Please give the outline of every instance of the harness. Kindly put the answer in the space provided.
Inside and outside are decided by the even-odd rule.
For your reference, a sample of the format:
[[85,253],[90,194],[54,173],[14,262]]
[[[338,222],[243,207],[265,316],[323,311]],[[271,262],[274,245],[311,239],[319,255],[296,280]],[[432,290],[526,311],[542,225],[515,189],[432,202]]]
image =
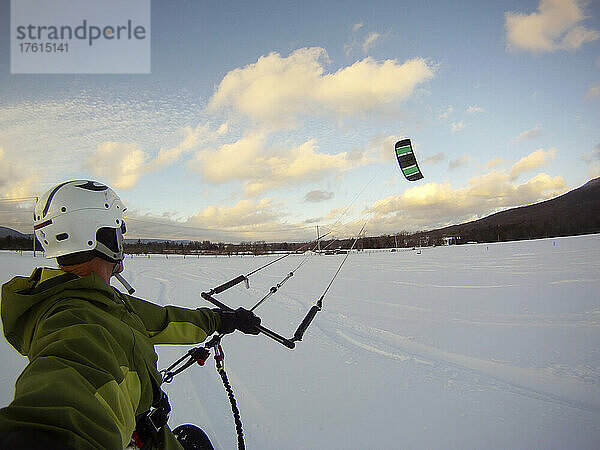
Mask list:
[[135,445],[134,448],[143,449],[151,449],[161,428],[167,424],[171,407],[166,394],[161,390],[161,395],[159,400],[151,408],[148,412],[140,415],[136,418],[136,428],[133,433],[131,445]]

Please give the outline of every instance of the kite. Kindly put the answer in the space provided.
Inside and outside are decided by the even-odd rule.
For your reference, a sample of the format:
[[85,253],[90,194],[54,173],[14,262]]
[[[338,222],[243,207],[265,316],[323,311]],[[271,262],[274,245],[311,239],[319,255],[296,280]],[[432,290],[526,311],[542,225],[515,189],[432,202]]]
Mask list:
[[405,139],[398,141],[395,145],[395,151],[399,165],[406,179],[410,181],[416,181],[424,177],[417,163],[417,161],[413,151],[410,139]]

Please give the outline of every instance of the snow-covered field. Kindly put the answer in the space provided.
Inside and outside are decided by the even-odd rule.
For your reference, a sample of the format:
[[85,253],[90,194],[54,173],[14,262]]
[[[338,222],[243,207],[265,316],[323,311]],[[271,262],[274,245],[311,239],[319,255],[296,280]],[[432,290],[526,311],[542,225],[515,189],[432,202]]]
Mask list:
[[[421,251],[352,253],[324,301],[324,307],[294,351],[262,336],[233,335],[223,340],[227,369],[241,412],[248,449],[465,449],[469,448],[562,449],[600,449],[600,235],[508,243],[426,248]],[[127,257],[124,275],[141,297],[161,303],[193,307],[208,306],[198,294],[267,262],[274,257]],[[229,402],[211,359],[208,365],[187,370],[167,386],[173,408],[170,424],[195,423],[204,428],[218,448],[235,448],[236,438]],[[308,309],[318,299],[341,260],[341,256],[313,256],[278,292],[257,310],[265,326],[290,337]],[[251,277],[249,291],[241,284],[217,297],[228,305],[250,307],[300,262],[302,257],[293,255]],[[14,381],[26,362],[3,340],[0,346],[0,401],[4,405],[11,401]],[[37,265],[54,265],[39,256],[6,252],[0,254],[1,280],[29,272]],[[158,348],[161,367],[166,367],[190,347],[165,346]]]

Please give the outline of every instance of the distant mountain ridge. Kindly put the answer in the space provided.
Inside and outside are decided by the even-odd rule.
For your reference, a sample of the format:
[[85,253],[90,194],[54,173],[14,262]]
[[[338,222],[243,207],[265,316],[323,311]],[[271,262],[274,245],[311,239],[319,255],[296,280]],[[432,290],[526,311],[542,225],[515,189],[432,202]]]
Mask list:
[[4,238],[8,236],[10,236],[20,238],[27,238],[27,237],[31,238],[33,236],[31,235],[27,235],[13,229],[6,227],[0,226],[0,238]]
[[553,199],[526,206],[514,208],[493,214],[482,219],[425,232],[430,237],[452,236],[459,236],[463,239],[479,241],[512,240],[585,234],[600,232],[600,177],[592,180],[580,187]]

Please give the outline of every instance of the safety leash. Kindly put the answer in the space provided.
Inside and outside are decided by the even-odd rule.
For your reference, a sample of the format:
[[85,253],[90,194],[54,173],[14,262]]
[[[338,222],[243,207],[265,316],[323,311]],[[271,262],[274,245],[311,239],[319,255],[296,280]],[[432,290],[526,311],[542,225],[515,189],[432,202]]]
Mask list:
[[[240,412],[234,394],[233,390],[224,367],[224,353],[221,344],[221,335],[215,334],[204,347],[197,347],[190,350],[182,357],[166,369],[162,370],[163,379],[163,383],[169,383],[173,380],[174,376],[180,373],[184,370],[195,364],[204,365],[210,353],[210,349],[214,348],[214,356],[216,369],[224,385],[230,404],[235,423],[238,445],[238,450],[245,450],[245,446]],[[182,362],[187,358],[189,359],[184,363]]]

